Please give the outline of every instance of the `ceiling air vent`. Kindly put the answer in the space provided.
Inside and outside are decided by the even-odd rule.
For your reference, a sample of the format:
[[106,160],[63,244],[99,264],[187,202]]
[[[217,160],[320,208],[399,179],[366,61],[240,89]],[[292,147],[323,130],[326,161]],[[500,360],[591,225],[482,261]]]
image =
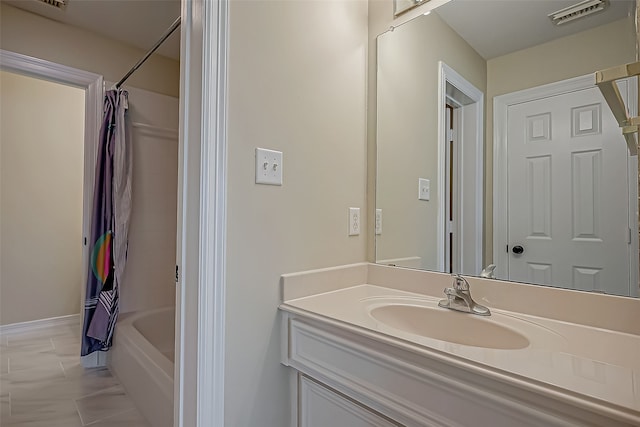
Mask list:
[[560,10],[548,15],[548,16],[556,25],[560,25],[604,10],[609,6],[609,0],[585,0],[574,5]]
[[58,9],[63,9],[66,7],[68,0],[37,0],[40,2],[54,7]]

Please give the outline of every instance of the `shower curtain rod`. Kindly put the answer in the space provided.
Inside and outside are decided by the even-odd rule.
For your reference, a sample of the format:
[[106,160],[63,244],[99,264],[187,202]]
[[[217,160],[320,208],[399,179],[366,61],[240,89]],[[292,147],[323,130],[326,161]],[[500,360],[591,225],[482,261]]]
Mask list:
[[154,53],[171,34],[179,27],[181,22],[181,18],[179,16],[173,23],[150,50],[145,54],[143,58],[136,63],[115,86],[116,89],[119,89],[122,84]]

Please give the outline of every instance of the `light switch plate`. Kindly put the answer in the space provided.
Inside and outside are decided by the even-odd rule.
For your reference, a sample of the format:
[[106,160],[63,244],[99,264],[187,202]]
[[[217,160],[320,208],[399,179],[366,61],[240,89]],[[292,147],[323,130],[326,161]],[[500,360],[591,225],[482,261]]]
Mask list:
[[256,148],[256,152],[255,156],[256,162],[256,171],[255,180],[256,184],[277,185],[282,185],[283,179],[283,152],[260,148]]
[[429,201],[430,199],[430,181],[429,179],[419,178],[419,190],[418,199],[421,200]]
[[377,235],[381,235],[382,233],[382,209],[376,209],[375,218],[375,234]]
[[354,236],[360,234],[360,208],[349,208],[349,236]]

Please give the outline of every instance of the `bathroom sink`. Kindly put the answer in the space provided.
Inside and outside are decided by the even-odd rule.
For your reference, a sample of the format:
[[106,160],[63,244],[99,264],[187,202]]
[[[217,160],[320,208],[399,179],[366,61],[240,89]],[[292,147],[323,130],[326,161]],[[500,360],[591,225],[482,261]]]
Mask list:
[[491,318],[486,318],[471,314],[458,312],[441,308],[400,304],[388,304],[373,308],[369,313],[372,317],[386,326],[411,334],[469,346],[497,349],[521,349],[529,346],[529,341],[525,336],[510,328],[501,325]]

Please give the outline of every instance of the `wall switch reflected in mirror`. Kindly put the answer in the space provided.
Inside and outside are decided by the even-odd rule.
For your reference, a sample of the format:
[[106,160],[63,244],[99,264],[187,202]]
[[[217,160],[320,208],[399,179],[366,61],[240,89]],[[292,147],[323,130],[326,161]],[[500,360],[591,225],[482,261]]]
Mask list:
[[377,235],[381,235],[382,233],[382,209],[376,209],[375,220],[375,234]]
[[419,178],[419,190],[418,199],[420,200],[429,201],[430,199],[430,180],[428,179],[423,178]]

